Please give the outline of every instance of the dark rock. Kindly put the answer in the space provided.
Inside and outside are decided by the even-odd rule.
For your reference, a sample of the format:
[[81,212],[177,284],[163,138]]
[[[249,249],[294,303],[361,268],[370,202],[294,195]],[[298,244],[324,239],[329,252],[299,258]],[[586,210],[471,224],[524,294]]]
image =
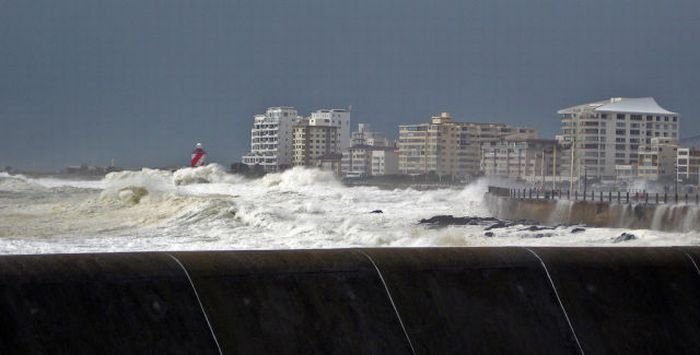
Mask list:
[[578,233],[583,232],[587,229],[579,227],[578,227],[571,229],[571,233],[574,234]]
[[493,237],[496,235],[492,232],[485,232],[484,235],[486,237]]
[[384,212],[381,210],[374,210],[369,213],[373,214],[381,214]]
[[634,235],[630,233],[622,233],[620,236],[616,237],[613,239],[613,243],[626,242],[624,241],[634,240],[638,238]]
[[481,225],[500,221],[496,218],[492,217],[455,217],[451,215],[438,215],[440,216],[435,216],[428,219],[422,219],[418,222],[421,224],[427,224],[435,226],[462,225]]
[[552,237],[553,235],[553,233],[535,233],[537,234],[526,235],[522,237],[527,238],[532,238],[536,239]]
[[555,228],[553,227],[552,227],[532,225],[532,226],[527,227],[520,230],[521,231],[530,231],[532,232],[546,230],[551,230]]
[[487,227],[483,230],[489,231],[488,230],[504,228],[513,226],[513,224],[511,223],[506,222],[502,221],[500,221]]

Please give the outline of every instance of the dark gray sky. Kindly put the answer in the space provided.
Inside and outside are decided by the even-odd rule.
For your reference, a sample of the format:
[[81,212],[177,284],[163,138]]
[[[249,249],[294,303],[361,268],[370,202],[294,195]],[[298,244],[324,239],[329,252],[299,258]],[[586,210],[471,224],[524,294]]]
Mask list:
[[682,136],[700,134],[700,45],[700,2],[696,0],[673,1],[547,0],[421,1],[409,0],[143,1],[42,1],[0,0],[0,164],[29,169],[56,169],[83,162],[106,165],[114,158],[119,166],[157,166],[186,163],[194,142],[203,141],[213,160],[226,164],[237,161],[248,148],[251,117],[268,106],[293,105],[305,114],[316,108],[353,106],[353,123],[366,122],[394,137],[399,123],[420,123],[439,111],[450,111],[458,120],[497,121],[535,127],[546,137],[558,132],[557,108],[614,96],[654,96],[663,107],[682,113]]

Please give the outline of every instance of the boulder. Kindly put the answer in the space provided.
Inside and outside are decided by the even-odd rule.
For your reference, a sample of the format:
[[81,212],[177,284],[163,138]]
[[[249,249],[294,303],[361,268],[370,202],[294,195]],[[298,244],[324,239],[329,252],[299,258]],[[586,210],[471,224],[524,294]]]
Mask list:
[[435,226],[462,225],[481,225],[489,223],[498,222],[499,220],[493,217],[471,217],[467,216],[463,217],[455,217],[451,215],[439,215],[426,219],[422,219],[418,222],[421,224],[427,224]]
[[552,230],[555,228],[553,227],[533,225],[528,227],[527,227],[520,230],[521,231],[530,231],[532,232],[546,230]]
[[626,242],[624,241],[634,240],[638,238],[634,235],[630,233],[622,233],[622,234],[617,237],[616,236],[613,240],[613,243]]

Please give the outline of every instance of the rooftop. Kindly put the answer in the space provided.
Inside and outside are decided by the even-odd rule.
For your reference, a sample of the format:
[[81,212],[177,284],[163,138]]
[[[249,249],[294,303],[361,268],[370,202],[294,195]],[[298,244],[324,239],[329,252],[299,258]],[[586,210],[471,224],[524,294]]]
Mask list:
[[677,115],[677,113],[664,109],[657,103],[653,97],[629,98],[615,97],[608,100],[599,101],[571,107],[560,110],[557,112],[560,114],[574,113],[576,109],[586,106],[593,108],[594,111],[601,112],[612,112],[635,113],[644,113],[664,115]]

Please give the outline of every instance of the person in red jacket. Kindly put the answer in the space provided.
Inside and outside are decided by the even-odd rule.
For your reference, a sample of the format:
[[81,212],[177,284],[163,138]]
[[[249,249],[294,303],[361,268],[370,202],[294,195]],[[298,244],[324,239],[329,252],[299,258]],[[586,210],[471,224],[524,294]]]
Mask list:
[[195,149],[192,154],[191,161],[191,167],[196,167],[203,166],[205,163],[206,156],[207,154],[205,150],[204,151],[203,146],[201,143],[197,143]]

